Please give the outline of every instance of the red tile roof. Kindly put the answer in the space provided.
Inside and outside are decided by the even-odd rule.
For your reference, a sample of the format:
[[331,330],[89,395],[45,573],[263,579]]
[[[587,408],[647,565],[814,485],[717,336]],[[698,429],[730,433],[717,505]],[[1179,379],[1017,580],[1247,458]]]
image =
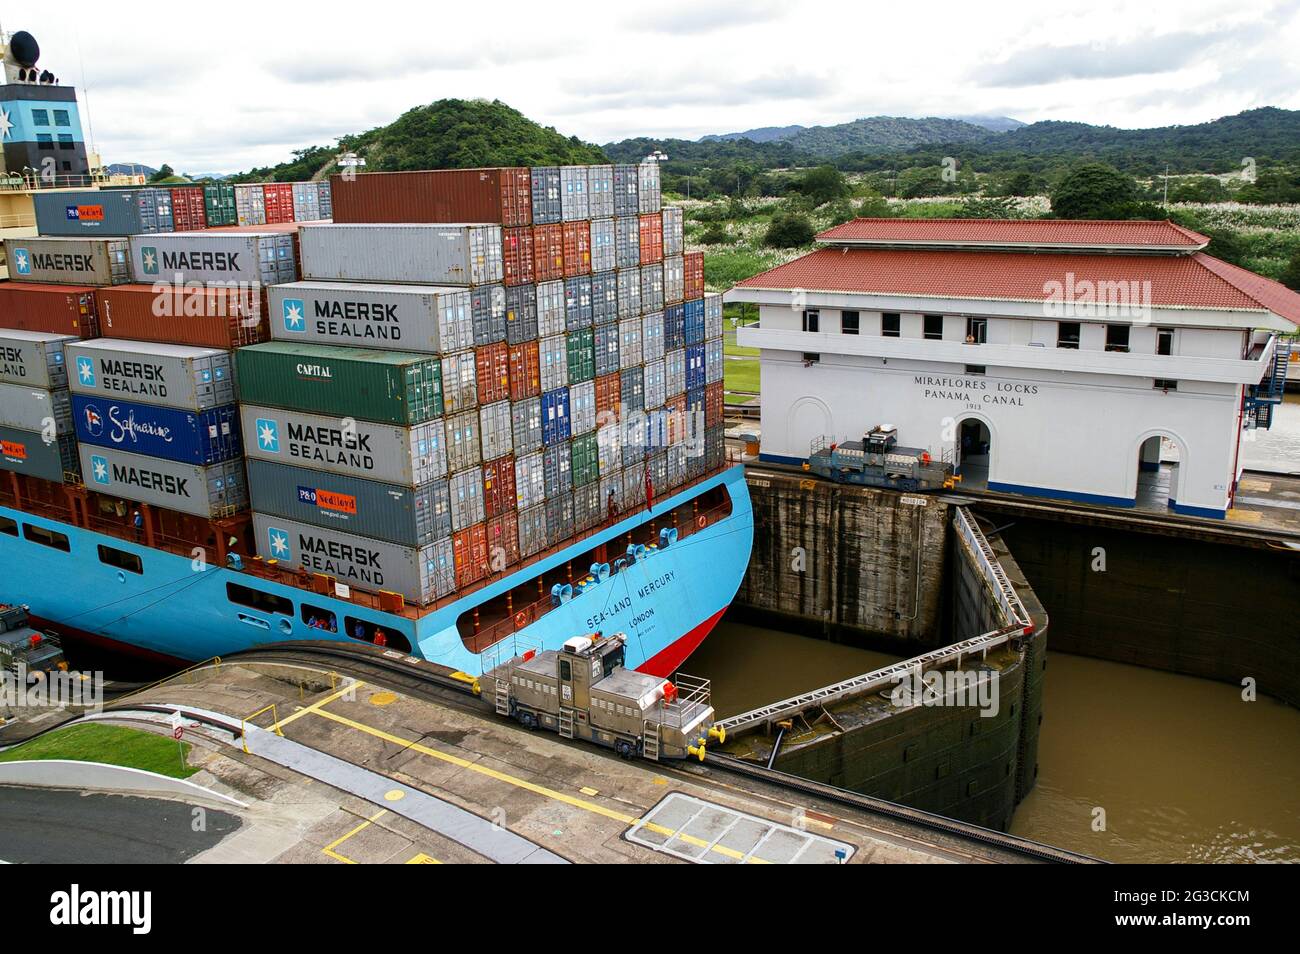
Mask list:
[[1200,252],[1176,256],[1063,253],[1039,253],[834,247],[821,249],[738,283],[737,288],[842,292],[944,298],[1040,302],[1050,298],[1050,283],[1068,284],[1070,273],[1075,282],[1151,282],[1151,305],[1156,306],[1210,309],[1268,311],[1294,322],[1300,322],[1300,295],[1284,286]]
[[1205,247],[1210,240],[1205,236],[1168,221],[927,219],[859,218],[819,233],[818,240],[826,243],[925,244],[1151,249],[1158,248],[1193,250]]

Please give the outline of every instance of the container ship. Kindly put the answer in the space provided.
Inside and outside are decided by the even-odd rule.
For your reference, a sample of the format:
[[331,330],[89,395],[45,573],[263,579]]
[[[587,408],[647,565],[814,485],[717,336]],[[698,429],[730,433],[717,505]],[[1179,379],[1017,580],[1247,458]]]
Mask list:
[[[344,174],[319,182],[115,187],[106,181],[15,182],[32,207],[31,222],[3,234],[8,279],[0,290],[0,603],[26,604],[34,622],[74,640],[105,641],[175,660],[196,661],[276,641],[363,640],[477,676],[520,648],[557,649],[576,633],[624,632],[628,665],[659,676],[673,672],[715,625],[738,590],[751,551],[752,517],[743,469],[728,462],[723,435],[722,297],[704,292],[703,254],[685,251],[682,209],[662,206],[657,163]],[[32,48],[16,34],[6,45],[6,83],[0,90],[11,137],[39,159],[56,120],[75,128],[75,93],[39,81]],[[5,163],[27,162],[5,139]]]

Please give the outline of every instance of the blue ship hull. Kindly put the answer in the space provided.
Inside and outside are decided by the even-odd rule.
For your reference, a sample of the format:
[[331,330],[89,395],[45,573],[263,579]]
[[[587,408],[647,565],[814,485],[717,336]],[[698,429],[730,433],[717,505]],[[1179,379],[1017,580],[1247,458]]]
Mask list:
[[[595,630],[627,633],[627,664],[660,676],[673,672],[702,641],[733,599],[745,573],[752,546],[753,518],[743,467],[734,466],[644,509],[550,557],[525,565],[498,580],[415,620],[224,568],[194,565],[188,558],[3,506],[0,514],[19,523],[49,528],[69,537],[69,552],[0,532],[0,602],[29,604],[32,616],[55,629],[191,662],[268,644],[294,640],[349,639],[305,624],[302,606],[375,625],[406,637],[413,655],[477,676],[486,668],[480,655],[465,647],[456,620],[474,608],[610,540],[612,553],[623,537],[651,517],[662,515],[718,485],[724,485],[732,503],[730,513],[556,606],[518,631],[520,644],[554,650],[572,636]],[[226,584],[236,583],[292,602],[292,613],[266,612],[230,601]],[[97,549],[100,544],[141,556],[143,572],[138,574],[101,562]]]

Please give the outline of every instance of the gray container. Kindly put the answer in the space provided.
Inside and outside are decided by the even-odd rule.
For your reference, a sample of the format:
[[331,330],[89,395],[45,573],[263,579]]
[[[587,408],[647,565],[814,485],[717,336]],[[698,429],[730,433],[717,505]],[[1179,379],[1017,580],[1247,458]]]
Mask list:
[[588,170],[586,166],[565,166],[560,168],[561,198],[561,206],[562,220],[568,222],[590,219],[590,207],[588,199]]
[[684,261],[682,255],[665,256],[663,263],[663,298],[665,304],[676,304],[683,301],[684,293]]
[[642,328],[642,346],[643,358],[646,363],[663,358],[665,340],[664,317],[662,311],[644,315],[641,320]]
[[724,353],[723,342],[720,338],[705,342],[705,378],[706,384],[713,384],[723,380],[724,366]]
[[705,340],[719,339],[723,338],[723,306],[722,295],[715,293],[708,293],[704,296]]
[[599,325],[618,320],[618,277],[616,271],[607,271],[591,275],[591,294],[593,323]]
[[597,431],[598,461],[598,469],[603,481],[606,475],[615,473],[621,469],[622,461],[623,430],[621,424],[617,422],[612,422],[599,427]]
[[27,385],[33,387],[52,389],[68,387],[65,350],[66,344],[79,340],[76,336],[18,330],[0,329],[0,382]]
[[639,218],[635,215],[620,215],[615,218],[616,260],[616,266],[620,269],[626,269],[639,267],[640,261],[640,229]]
[[593,273],[611,270],[617,267],[615,228],[615,219],[611,217],[593,219],[590,224],[591,236],[591,269]]
[[574,510],[574,533],[580,533],[590,529],[601,523],[605,516],[600,495],[600,487],[597,481],[584,486],[576,488],[572,495]]
[[542,392],[568,386],[568,364],[566,338],[563,334],[540,338],[539,345],[540,379]]
[[332,219],[332,195],[328,180],[323,180],[317,183],[318,188],[321,217],[324,220]]
[[104,338],[66,344],[65,353],[70,368],[69,387],[75,393],[133,400],[143,403],[194,411],[200,411],[235,402],[236,396],[231,366],[231,353],[223,350]]
[[65,389],[51,390],[16,384],[0,384],[0,424],[14,429],[36,432],[51,436],[59,436],[75,434],[72,417],[72,406],[69,392]]
[[614,216],[614,174],[612,164],[587,166],[588,184],[588,198],[590,218],[594,220]]
[[199,231],[146,236],[133,236],[130,243],[132,276],[136,282],[147,284],[162,282],[178,284],[205,283],[240,283],[244,285],[271,285],[295,280],[296,274],[292,235],[280,233],[246,233]]
[[249,490],[245,480],[243,459],[238,459],[206,467],[138,455],[98,446],[82,445],[79,450],[85,487],[98,493],[208,518],[228,516],[248,508]]
[[448,467],[450,472],[455,472],[479,465],[483,462],[479,433],[479,416],[476,410],[472,410],[446,418],[446,436]]
[[620,355],[619,346],[619,328],[617,324],[607,324],[594,328],[595,374],[600,376],[612,373],[619,370]]
[[423,286],[367,283],[297,282],[276,285],[268,290],[272,337],[279,340],[350,346],[386,350],[447,354],[474,346],[470,292],[454,286]]
[[528,557],[540,552],[547,547],[546,506],[542,503],[525,510],[521,510],[518,517],[519,543],[521,557]]
[[644,369],[644,400],[646,408],[660,408],[666,403],[667,394],[665,364],[662,359],[646,362]]
[[534,225],[552,224],[562,222],[562,192],[560,167],[554,166],[533,166],[530,170],[532,201],[532,221]]
[[658,162],[650,161],[641,163],[638,167],[638,211],[642,214],[652,214],[661,212],[661,194],[660,171]]
[[623,269],[617,272],[618,292],[618,310],[617,314],[619,319],[635,317],[644,313],[641,301],[641,283],[640,270],[639,266],[634,268]]
[[294,220],[301,222],[319,220],[324,217],[320,214],[319,193],[318,184],[314,182],[292,183],[293,208]]
[[482,469],[476,466],[453,474],[449,480],[449,487],[451,506],[451,522],[453,530],[458,532],[469,528],[485,519],[484,491]]
[[474,346],[483,346],[507,340],[506,298],[504,285],[498,284],[476,286],[471,291],[471,309],[473,324]]
[[614,175],[614,215],[619,216],[627,216],[639,214],[638,183],[638,167],[634,164],[616,164],[613,171]]
[[570,386],[570,401],[569,405],[571,432],[573,436],[585,435],[596,428],[596,404],[594,379]]
[[237,220],[239,226],[266,225],[265,204],[265,194],[261,184],[251,184],[249,185],[235,185],[235,192]]
[[513,445],[516,455],[524,455],[541,449],[543,445],[543,433],[540,403],[540,397],[532,397],[511,403]]
[[563,279],[537,284],[538,337],[563,334],[566,327],[566,288]]
[[626,369],[641,365],[644,361],[643,352],[643,324],[641,318],[631,318],[618,322],[619,333],[620,369]]
[[543,503],[546,496],[544,469],[544,452],[536,452],[517,457],[515,461],[515,481],[517,509],[522,513],[530,508]]
[[41,236],[124,236],[172,231],[173,223],[169,190],[142,188],[119,190],[59,191],[32,195],[37,229]]
[[10,280],[20,282],[107,286],[131,282],[128,239],[123,238],[94,238],[90,237],[62,238],[34,237],[4,240]]
[[630,410],[640,410],[644,408],[644,389],[643,370],[639,365],[620,371],[620,399],[624,407]]
[[565,280],[565,300],[566,330],[570,332],[591,327],[593,323],[591,280],[591,276],[579,276]]
[[513,424],[511,404],[507,399],[480,407],[480,434],[481,454],[483,461],[491,461],[513,452]]
[[625,468],[622,475],[622,482],[621,505],[626,510],[632,510],[644,508],[647,502],[645,490],[645,465],[643,461],[639,461],[634,464]]
[[63,483],[66,475],[72,475],[75,481],[80,480],[80,464],[78,456],[78,444],[74,435],[69,434],[47,442],[41,433],[0,425],[0,469],[7,470],[56,483]]
[[470,410],[476,407],[478,402],[477,373],[476,355],[472,349],[443,357],[441,361],[441,373],[445,414],[449,415]]
[[325,575],[358,589],[373,592],[386,591],[400,593],[408,602],[425,605],[455,590],[455,572],[451,539],[446,538],[420,548],[405,547],[332,529],[320,528],[274,515],[253,513],[257,552],[266,560],[274,559],[282,566]]
[[515,285],[505,289],[506,311],[506,339],[510,346],[537,340],[539,333],[537,290],[534,284]]
[[641,267],[641,297],[642,313],[650,313],[662,310],[664,306],[664,272],[662,264],[654,264]]
[[570,491],[548,498],[545,505],[547,538],[548,546],[556,546],[574,535],[574,509],[573,496]]
[[570,441],[561,441],[545,449],[543,453],[543,467],[546,499],[549,500],[558,495],[568,494],[572,489],[572,446]]
[[669,399],[685,392],[686,364],[685,349],[674,349],[665,351],[664,359],[665,369],[666,394]]
[[664,206],[662,210],[663,250],[665,256],[679,256],[685,251],[684,242],[684,210],[679,206]]
[[503,281],[502,233],[500,225],[476,224],[321,224],[305,226],[298,230],[303,279],[331,281],[361,281],[408,284],[469,286],[498,283]]
[[678,443],[669,446],[666,450],[665,455],[666,488],[676,488],[687,481],[687,467],[688,447],[682,443]]
[[445,427],[442,418],[411,427],[362,421],[245,404],[241,408],[243,446],[248,457],[296,465],[406,486],[416,486],[447,475]]
[[253,511],[412,547],[428,545],[451,534],[451,509],[447,481],[439,478],[415,488],[255,459],[247,461]]

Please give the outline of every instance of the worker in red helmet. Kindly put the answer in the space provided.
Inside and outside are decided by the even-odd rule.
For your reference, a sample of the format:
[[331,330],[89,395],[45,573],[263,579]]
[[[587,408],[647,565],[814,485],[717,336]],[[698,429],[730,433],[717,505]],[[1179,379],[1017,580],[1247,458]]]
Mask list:
[[376,628],[374,639],[374,645],[381,647],[386,647],[388,643],[387,637],[382,629]]

